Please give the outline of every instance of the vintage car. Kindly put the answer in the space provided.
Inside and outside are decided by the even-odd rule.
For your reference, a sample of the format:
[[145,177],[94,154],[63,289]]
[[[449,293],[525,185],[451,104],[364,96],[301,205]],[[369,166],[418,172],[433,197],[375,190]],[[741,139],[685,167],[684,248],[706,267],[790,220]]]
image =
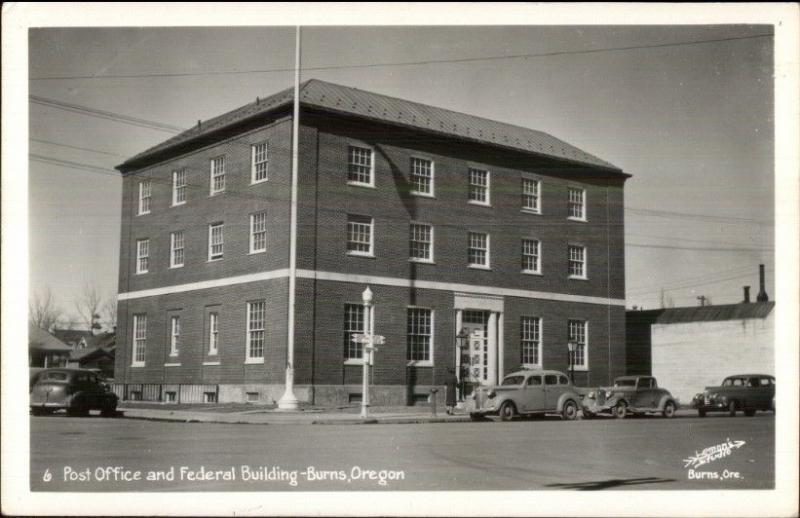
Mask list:
[[66,410],[70,415],[81,416],[88,415],[90,410],[99,410],[103,416],[115,416],[118,398],[100,378],[93,371],[81,369],[55,368],[41,372],[30,393],[30,403],[31,413],[35,415],[45,415],[61,409]]
[[775,380],[773,376],[761,374],[741,374],[726,377],[720,386],[714,387],[705,387],[704,392],[698,394],[693,398],[692,406],[697,409],[699,417],[705,417],[707,412],[726,412],[731,416],[735,416],[737,411],[743,411],[746,416],[754,416],[757,410],[770,410],[775,412],[774,402],[775,392]]
[[479,387],[474,390],[471,399],[467,401],[471,419],[477,420],[489,415],[496,415],[506,422],[520,415],[542,415],[548,413],[559,413],[564,420],[573,420],[577,418],[580,398],[566,375],[561,372],[552,370],[521,370],[506,375],[500,385]]
[[602,387],[588,392],[582,402],[583,417],[588,419],[600,414],[609,414],[617,418],[624,418],[631,414],[659,413],[665,417],[670,418],[674,416],[678,406],[678,402],[667,389],[659,388],[655,378],[651,376],[623,376],[615,379],[612,387]]

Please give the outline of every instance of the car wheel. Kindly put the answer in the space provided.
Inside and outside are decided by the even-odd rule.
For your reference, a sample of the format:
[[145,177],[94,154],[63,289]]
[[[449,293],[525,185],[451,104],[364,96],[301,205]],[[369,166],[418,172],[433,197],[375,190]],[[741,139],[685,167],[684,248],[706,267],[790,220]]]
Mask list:
[[82,400],[73,400],[72,404],[67,410],[68,415],[75,417],[86,417],[89,413],[89,409]]
[[564,403],[562,410],[562,420],[576,420],[578,413],[578,409],[576,404],[573,400],[569,400]]
[[728,413],[730,417],[735,417],[736,413],[737,406],[735,401],[730,401],[728,405]]
[[668,418],[672,418],[675,416],[676,408],[674,403],[670,401],[669,401],[665,403],[662,413],[663,417]]
[[583,419],[592,419],[596,417],[596,413],[595,415],[594,413],[584,410],[583,409],[582,414]]
[[706,417],[706,411],[703,409],[698,409],[698,416],[701,417]]
[[615,418],[622,419],[626,418],[627,412],[627,405],[624,401],[620,401],[613,407],[612,412]]
[[117,406],[116,402],[110,402],[106,407],[101,410],[101,416],[104,417],[114,417],[116,414],[116,406]]
[[516,417],[516,409],[513,403],[507,401],[502,404],[499,410],[500,419],[504,421],[509,421]]
[[755,416],[756,412],[756,410],[754,409],[748,409],[744,411],[745,416],[750,417],[751,417]]

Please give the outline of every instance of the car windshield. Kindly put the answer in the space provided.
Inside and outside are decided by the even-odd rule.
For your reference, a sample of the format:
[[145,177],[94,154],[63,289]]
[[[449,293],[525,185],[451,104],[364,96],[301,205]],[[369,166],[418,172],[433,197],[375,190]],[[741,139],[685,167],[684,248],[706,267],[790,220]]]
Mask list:
[[615,388],[616,387],[633,387],[637,384],[635,379],[617,379],[614,383]]
[[68,377],[68,373],[62,372],[51,372],[42,374],[39,380],[46,381],[67,381]]
[[524,376],[519,375],[515,375],[513,376],[508,376],[502,380],[502,386],[519,385],[523,382]]

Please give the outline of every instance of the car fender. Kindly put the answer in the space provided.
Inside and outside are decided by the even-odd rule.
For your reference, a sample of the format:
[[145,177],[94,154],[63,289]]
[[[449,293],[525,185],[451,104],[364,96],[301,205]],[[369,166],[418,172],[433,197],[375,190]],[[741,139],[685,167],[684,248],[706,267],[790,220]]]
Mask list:
[[563,409],[564,405],[566,401],[570,400],[574,401],[578,408],[578,409],[582,409],[582,405],[580,401],[580,397],[577,393],[573,392],[565,392],[560,396],[558,401],[556,410],[560,413]]
[[661,398],[658,405],[658,410],[662,412],[668,402],[672,402],[675,406],[677,410],[678,406],[677,401],[670,395],[666,394],[661,396]]

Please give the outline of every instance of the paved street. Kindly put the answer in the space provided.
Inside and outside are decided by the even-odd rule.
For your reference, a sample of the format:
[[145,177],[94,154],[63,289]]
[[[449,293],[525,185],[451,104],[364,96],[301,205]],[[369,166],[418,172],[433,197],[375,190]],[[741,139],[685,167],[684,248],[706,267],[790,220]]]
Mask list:
[[[129,419],[73,418],[61,415],[31,418],[31,482],[33,490],[66,491],[186,490],[231,491],[366,489],[370,490],[639,489],[738,489],[771,488],[774,483],[774,415],[760,412],[755,418],[714,416],[665,419],[656,418],[612,419],[566,422],[555,419],[528,420],[508,423],[494,422],[427,424],[328,425],[260,425],[159,422]],[[718,444],[733,444],[732,448],[690,473],[683,460]]]

